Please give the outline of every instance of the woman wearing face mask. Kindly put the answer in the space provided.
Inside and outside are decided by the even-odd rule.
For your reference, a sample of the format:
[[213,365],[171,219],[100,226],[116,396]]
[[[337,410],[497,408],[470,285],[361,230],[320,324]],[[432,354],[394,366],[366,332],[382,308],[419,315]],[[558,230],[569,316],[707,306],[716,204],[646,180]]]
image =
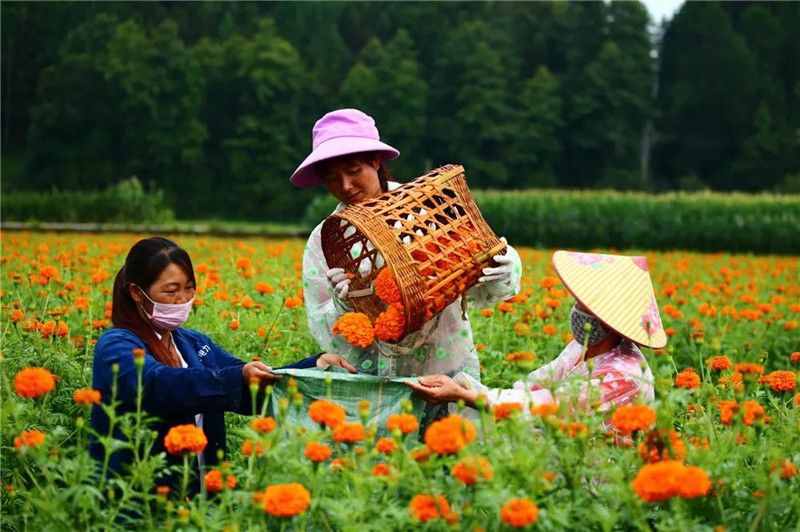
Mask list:
[[420,378],[418,383],[408,384],[429,402],[460,401],[473,405],[479,396],[483,396],[490,406],[502,403],[520,403],[526,413],[529,405],[566,402],[577,408],[592,408],[603,413],[626,403],[654,400],[653,375],[639,347],[663,348],[666,344],[666,335],[662,326],[645,258],[559,251],[554,254],[553,264],[557,273],[576,300],[570,314],[570,326],[573,339],[556,359],[529,374],[525,381],[518,381],[509,389],[490,389],[467,379],[455,380],[443,375],[432,375]]
[[[171,427],[184,424],[195,424],[203,429],[208,441],[200,463],[216,464],[219,450],[225,451],[225,411],[252,414],[250,382],[258,382],[261,387],[280,378],[261,362],[245,363],[222,349],[202,333],[181,327],[188,318],[194,299],[196,283],[191,260],[187,252],[168,239],[154,237],[138,241],[132,248],[114,282],[112,309],[113,327],[100,337],[95,347],[92,387],[101,391],[103,402],[110,403],[114,381],[114,367],[119,368],[115,386],[118,414],[135,411],[137,394],[137,372],[134,357],[142,357],[142,407],[145,412],[160,419],[153,429],[159,433],[152,450],[155,454],[164,450],[164,437]],[[306,359],[289,367],[301,368],[339,366],[354,372],[353,368],[336,355],[325,354]],[[93,407],[91,424],[99,435],[108,435],[109,421],[102,407]],[[129,453],[117,452],[110,457],[110,468],[117,471],[129,458]],[[90,445],[91,454],[102,461],[103,447],[95,440]]]
[[[462,317],[461,300],[457,300],[417,331],[395,344],[377,341],[368,349],[355,348],[332,334],[331,329],[339,316],[352,309],[348,299],[350,279],[341,268],[329,268],[321,249],[321,222],[311,233],[306,246],[303,262],[304,295],[310,332],[323,349],[341,353],[361,372],[386,376],[408,376],[440,373],[451,375],[465,373],[480,381],[480,369],[469,320]],[[339,200],[338,211],[350,204],[361,203],[401,186],[392,181],[384,162],[399,156],[399,151],[381,141],[373,119],[364,113],[354,109],[340,109],[327,114],[317,121],[313,129],[313,151],[291,175],[291,182],[298,187],[325,186],[330,193]],[[520,255],[509,245],[506,254],[494,257],[498,267],[484,269],[484,274],[467,295],[475,304],[486,306],[515,295],[519,290],[521,272]],[[374,267],[381,268],[384,264],[378,258]]]

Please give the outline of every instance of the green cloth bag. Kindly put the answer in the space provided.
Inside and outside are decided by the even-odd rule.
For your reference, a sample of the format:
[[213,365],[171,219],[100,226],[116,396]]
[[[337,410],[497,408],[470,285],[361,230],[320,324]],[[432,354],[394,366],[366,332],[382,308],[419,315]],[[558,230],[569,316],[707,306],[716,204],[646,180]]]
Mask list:
[[[273,370],[277,374],[286,376],[275,383],[269,407],[270,414],[277,420],[312,428],[318,427],[308,415],[308,408],[311,402],[320,399],[331,400],[344,408],[350,421],[361,421],[358,412],[358,403],[363,400],[370,401],[370,413],[366,424],[376,426],[379,435],[387,435],[386,422],[390,415],[401,413],[403,401],[410,400],[412,407],[412,413],[421,421],[425,412],[425,402],[413,395],[413,390],[403,383],[413,381],[416,377],[387,378],[363,374],[352,374],[345,371],[288,368]],[[288,392],[289,379],[285,377],[294,377],[298,392],[303,396],[303,407],[294,406]],[[281,399],[287,399],[290,405],[282,419],[277,405]]]

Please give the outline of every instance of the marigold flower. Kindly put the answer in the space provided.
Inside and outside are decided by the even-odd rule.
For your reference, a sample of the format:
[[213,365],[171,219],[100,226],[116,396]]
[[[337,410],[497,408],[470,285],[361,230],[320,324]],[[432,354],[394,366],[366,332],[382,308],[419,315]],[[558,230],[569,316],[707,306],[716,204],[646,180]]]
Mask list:
[[498,404],[493,407],[493,412],[495,420],[498,421],[503,420],[509,418],[516,412],[522,411],[523,404],[514,402],[515,403],[502,403]]
[[345,420],[346,411],[339,405],[330,401],[324,400],[316,400],[310,404],[308,413],[312,420],[319,424],[324,425],[330,428],[334,428]]
[[39,397],[53,390],[56,382],[55,376],[45,368],[35,367],[21,369],[15,376],[14,381],[15,392],[21,397],[28,398],[34,398]]
[[329,446],[323,443],[312,441],[307,444],[304,451],[304,456],[313,462],[321,462],[327,460],[332,455],[332,451]]
[[789,459],[785,459],[781,466],[781,471],[780,475],[782,479],[787,480],[794,477],[798,474],[798,469],[796,465],[791,461]]
[[535,523],[538,519],[539,510],[536,504],[528,498],[516,498],[506,502],[501,509],[500,514],[501,520],[506,524],[515,528],[522,528]]
[[374,281],[375,294],[386,304],[390,306],[396,304],[402,305],[402,295],[391,271],[388,267],[384,267],[378,273]]
[[222,491],[224,486],[223,483],[223,477],[221,471],[217,469],[213,469],[207,473],[204,478],[205,485],[207,493],[217,493]]
[[648,429],[655,424],[656,418],[656,414],[654,410],[648,406],[644,405],[634,405],[630,404],[621,406],[615,410],[611,418],[611,423],[618,431],[624,435],[630,435],[637,431],[643,431]]
[[586,424],[579,422],[567,422],[560,425],[560,430],[565,434],[571,438],[583,437],[588,434],[588,427]]
[[797,329],[800,325],[797,320],[787,320],[783,325],[783,329],[786,331],[793,331]]
[[362,348],[367,348],[374,342],[374,333],[373,326],[368,316],[362,313],[348,312],[341,315],[334,325],[332,329],[333,334],[341,336],[349,343],[354,346]]
[[711,482],[707,474],[702,468],[695,466],[686,466],[680,477],[677,492],[679,496],[686,499],[690,499],[705,496],[709,493],[711,486]]
[[794,390],[796,386],[796,375],[793,371],[777,370],[779,371],[774,371],[762,377],[761,382],[767,384],[774,392],[789,392]]
[[653,430],[648,433],[644,440],[639,444],[638,449],[639,454],[644,462],[653,463],[668,460],[683,460],[686,455],[686,448],[679,434],[673,430],[668,431],[662,430]]
[[514,308],[514,304],[505,301],[498,304],[497,309],[502,313],[509,313],[513,312]]
[[465,485],[472,485],[480,481],[488,481],[492,479],[494,474],[491,464],[486,458],[480,457],[468,457],[463,459],[454,465],[451,470],[451,474],[457,479]]
[[164,439],[165,448],[171,454],[194,453],[194,454],[202,452],[205,448],[207,444],[207,439],[201,428],[192,424],[176,425],[170,429]]
[[228,326],[230,330],[235,331],[239,329],[240,327],[240,322],[238,319],[234,319],[230,321]]
[[33,448],[42,445],[45,441],[45,433],[35,429],[22,431],[14,440],[14,445],[16,449],[29,448]]
[[640,498],[647,502],[657,502],[670,499],[678,494],[679,485],[685,469],[685,467],[680,461],[672,460],[668,460],[645,465],[641,468],[631,485],[633,489]]
[[707,364],[710,370],[715,371],[722,371],[730,369],[732,365],[730,359],[726,356],[720,355],[718,356],[714,356],[708,359]]
[[252,455],[258,456],[262,456],[266,450],[264,443],[260,441],[254,441],[250,439],[245,439],[242,444],[241,448],[241,452],[243,455],[248,457]]
[[303,305],[303,299],[298,296],[292,296],[286,298],[284,303],[285,307],[291,309],[299,307]]
[[333,471],[341,471],[349,467],[350,467],[350,461],[346,458],[335,458],[330,464],[330,469]]
[[419,463],[426,462],[433,452],[427,447],[420,447],[413,449],[409,452],[409,456],[415,461]]
[[451,523],[457,522],[458,518],[451,509],[446,499],[441,495],[434,496],[426,494],[418,494],[413,497],[409,505],[409,511],[413,517],[422,522],[426,522],[435,519],[441,518]]
[[484,308],[480,310],[480,315],[483,317],[488,318],[493,316],[494,314],[494,310],[490,308]]
[[24,319],[24,313],[22,310],[18,309],[14,309],[11,313],[10,315],[10,319],[12,323],[16,323],[19,322]]
[[738,412],[739,406],[737,402],[733,400],[721,400],[718,404],[720,411],[720,419],[721,423],[725,425],[729,425],[732,423],[734,415]]
[[304,513],[310,505],[311,501],[311,495],[307,489],[301,484],[297,483],[290,483],[286,484],[277,484],[269,486],[264,492],[258,493],[254,496],[255,502],[261,506],[264,512],[276,517],[292,517]]
[[276,428],[277,424],[274,418],[270,417],[260,417],[252,420],[250,423],[251,428],[257,432],[262,434],[266,434],[273,431]]
[[550,324],[547,324],[542,327],[542,332],[546,335],[551,336],[555,336],[553,335],[557,334],[557,329],[554,325]]
[[793,402],[795,406],[800,407],[800,393],[799,393],[794,396]]
[[512,352],[506,355],[505,360],[512,362],[531,362],[536,360],[536,356],[533,352],[521,351],[519,352]]
[[754,400],[750,400],[742,402],[743,418],[743,422],[749,426],[758,421],[763,421],[767,423],[768,419],[765,415],[765,411],[764,407]]
[[390,476],[392,472],[391,466],[387,464],[383,463],[378,463],[373,467],[372,471],[372,475],[378,477],[386,476]]
[[393,305],[390,306],[376,318],[374,326],[374,336],[382,341],[393,342],[398,341],[404,337],[406,324],[403,307],[398,308]]
[[334,441],[341,443],[350,443],[348,444],[356,443],[363,440],[366,436],[364,427],[361,423],[353,422],[345,422],[339,424],[334,428],[333,435]]
[[387,420],[387,427],[389,431],[393,431],[396,429],[405,434],[407,434],[415,431],[420,427],[417,418],[411,414],[391,414]]
[[558,412],[559,408],[558,403],[549,402],[548,403],[536,404],[531,404],[530,409],[530,413],[535,416],[545,417],[550,415],[554,415]]
[[691,368],[686,368],[676,375],[675,380],[675,386],[679,388],[692,389],[699,387],[700,383],[700,376]]
[[424,437],[427,447],[438,454],[453,454],[458,452],[475,439],[476,435],[476,429],[472,422],[456,414],[452,414],[440,420],[433,422],[426,431]]
[[262,295],[272,294],[274,292],[274,288],[268,283],[264,282],[259,282],[254,286],[257,292]]
[[747,363],[737,363],[734,368],[737,373],[746,374],[762,374],[764,371],[764,367],[760,364],[745,362]]
[[82,388],[74,391],[73,395],[73,399],[76,404],[85,405],[99,404],[101,400],[101,391],[90,388]]
[[391,454],[396,450],[397,446],[396,442],[391,438],[385,437],[379,439],[376,443],[376,449],[379,453],[386,454]]
[[557,286],[560,282],[558,278],[549,276],[542,279],[539,284],[542,288],[547,289],[554,288],[552,287]]
[[790,359],[791,363],[796,364],[800,364],[800,351],[796,352],[792,352],[790,356]]

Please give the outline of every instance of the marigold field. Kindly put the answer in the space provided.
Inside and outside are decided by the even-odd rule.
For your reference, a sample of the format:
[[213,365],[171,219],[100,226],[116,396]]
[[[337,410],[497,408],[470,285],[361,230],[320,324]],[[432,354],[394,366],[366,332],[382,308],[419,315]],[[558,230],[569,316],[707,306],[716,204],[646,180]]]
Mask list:
[[[163,486],[164,457],[137,452],[128,476],[103,478],[87,451],[89,407],[101,398],[90,388],[93,344],[110,322],[111,285],[136,235],[63,235],[5,232],[2,236],[2,391],[2,526],[4,530],[116,529],[121,528],[208,530],[391,530],[424,529],[505,530],[521,528],[548,530],[800,530],[800,395],[796,386],[800,356],[800,280],[797,257],[683,253],[647,253],[670,343],[665,350],[646,352],[656,380],[656,403],[623,407],[603,415],[555,407],[522,412],[518,405],[502,405],[473,421],[456,414],[432,425],[422,440],[416,434],[418,420],[410,414],[394,416],[381,434],[355,417],[344,420],[338,405],[322,401],[311,406],[323,429],[305,431],[274,418],[228,415],[230,453],[221,466],[205,471],[205,493],[184,497],[181,488]],[[198,280],[196,307],[187,326],[202,331],[243,360],[257,357],[274,366],[317,352],[306,327],[301,278],[302,240],[175,238],[192,255]],[[487,309],[469,308],[486,384],[504,387],[558,355],[567,340],[571,299],[550,268],[551,250],[522,249],[524,291],[511,301]],[[168,436],[167,449],[190,460],[206,438],[190,425]],[[152,437],[136,414],[117,420],[139,442]],[[193,475],[196,467],[174,471]]]

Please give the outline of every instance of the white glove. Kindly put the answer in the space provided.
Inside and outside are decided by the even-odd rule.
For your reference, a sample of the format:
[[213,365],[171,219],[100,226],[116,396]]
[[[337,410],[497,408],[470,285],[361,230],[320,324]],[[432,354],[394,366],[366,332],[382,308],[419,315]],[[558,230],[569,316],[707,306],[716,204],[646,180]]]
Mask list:
[[351,280],[345,271],[341,268],[333,268],[326,271],[326,276],[333,290],[335,297],[340,300],[344,300],[348,293]]
[[[513,263],[513,259],[509,254],[504,255],[495,255],[493,258],[498,265],[497,267],[487,267],[482,270],[483,275],[478,279],[478,283],[491,283],[495,282],[502,283],[508,283],[512,281]],[[507,242],[505,238],[499,239],[507,246]]]

